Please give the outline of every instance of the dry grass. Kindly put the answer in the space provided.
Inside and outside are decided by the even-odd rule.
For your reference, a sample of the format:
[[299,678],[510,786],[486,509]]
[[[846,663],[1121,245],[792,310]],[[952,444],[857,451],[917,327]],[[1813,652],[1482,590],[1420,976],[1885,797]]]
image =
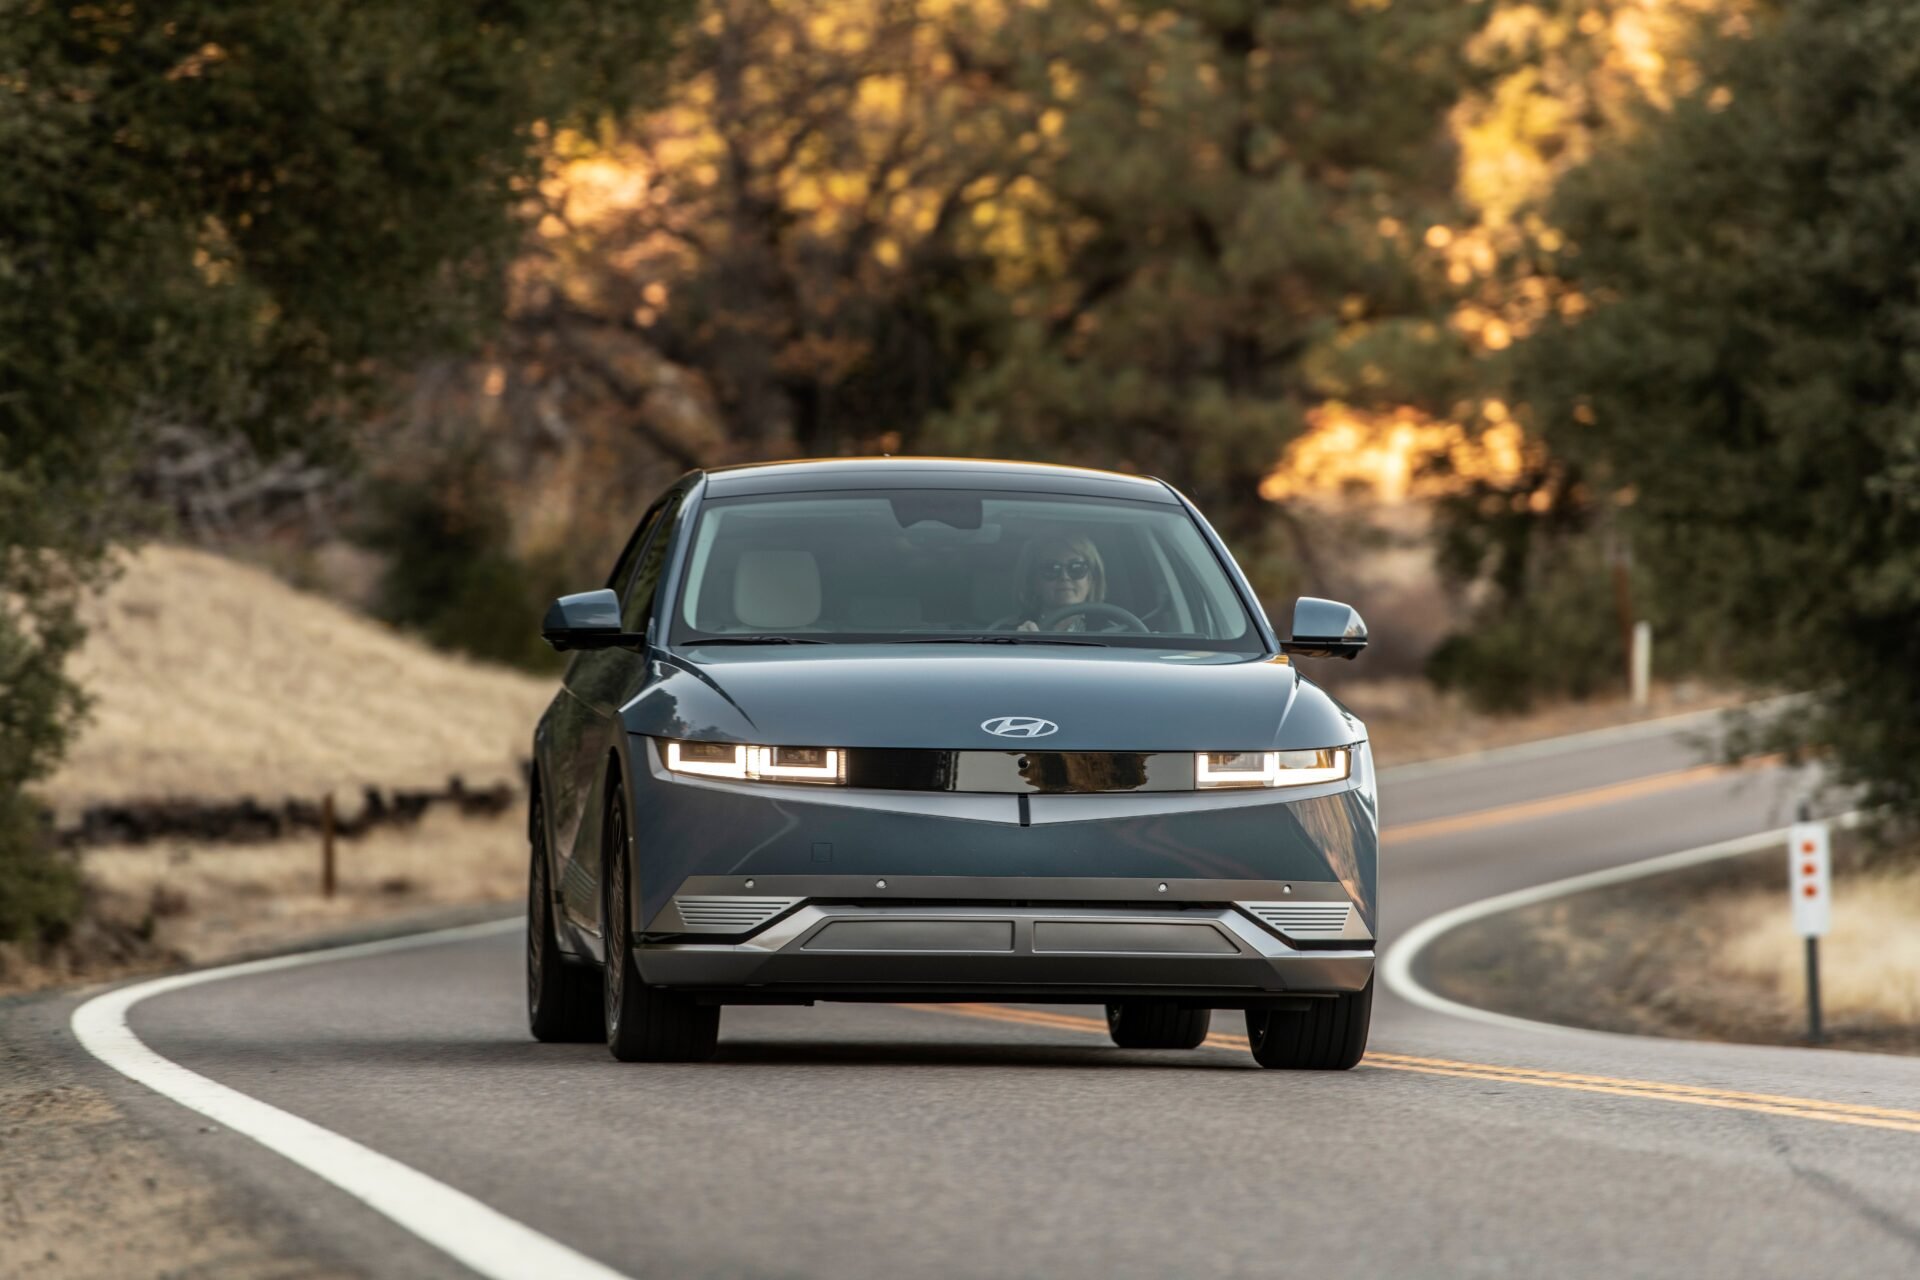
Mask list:
[[[1920,1027],[1920,867],[1859,872],[1836,880],[1830,933],[1820,944],[1824,1011],[1836,1022],[1863,1021]],[[1793,931],[1782,891],[1750,890],[1727,894],[1711,902],[1713,932],[1721,941],[1712,963],[1728,975],[1770,988],[1784,1001],[1797,1005],[1805,997],[1802,941]]]
[[[359,787],[437,787],[456,772],[475,787],[518,778],[533,727],[554,682],[445,655],[325,599],[293,589],[262,570],[194,550],[151,545],[128,557],[120,580],[91,607],[91,636],[72,669],[95,699],[94,713],[62,770],[41,790],[66,823],[88,803],[177,798],[204,801],[310,799],[334,790],[352,811]],[[109,977],[285,945],[300,938],[437,906],[517,899],[525,890],[524,812],[517,806],[506,816],[479,820],[436,809],[414,828],[387,828],[339,847],[340,893],[329,901],[318,894],[319,840],[313,835],[251,846],[173,842],[83,852],[90,906],[70,937],[51,947],[0,947],[0,991]]]
[[336,845],[337,895],[329,900],[319,894],[320,843],[313,837],[256,844],[111,847],[88,851],[82,858],[87,877],[122,916],[152,913],[154,942],[196,963],[283,943],[287,937],[442,905],[517,900],[525,891],[527,845],[522,815],[472,820],[447,811],[431,811],[413,828],[382,828],[360,840]]
[[95,698],[94,713],[63,767],[40,791],[65,820],[85,803],[178,797],[217,801],[251,795],[266,802],[373,784],[385,787],[438,785],[454,772],[477,784],[513,777],[554,681],[450,657],[322,598],[295,590],[259,569],[203,552],[155,544],[129,556],[121,579],[90,609],[91,635],[71,670]]
[[489,818],[467,818],[448,810],[431,810],[412,828],[388,827],[336,847],[337,891],[331,900],[320,895],[320,841],[314,836],[253,844],[199,844],[179,842],[89,849],[80,856],[91,894],[88,915],[71,944],[31,954],[0,944],[0,992],[38,989],[77,980],[100,980],[172,965],[210,963],[242,954],[278,949],[307,938],[443,906],[520,902],[525,892],[528,849],[522,812]]

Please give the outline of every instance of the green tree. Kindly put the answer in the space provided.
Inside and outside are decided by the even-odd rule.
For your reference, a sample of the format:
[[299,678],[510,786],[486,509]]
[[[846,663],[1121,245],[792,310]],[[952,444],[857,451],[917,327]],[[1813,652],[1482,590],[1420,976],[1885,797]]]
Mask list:
[[1014,13],[974,69],[1003,83],[1040,138],[1026,163],[1034,185],[1013,228],[1029,248],[1023,271],[1003,273],[972,318],[997,340],[982,352],[928,442],[958,451],[1072,460],[1176,476],[1246,554],[1258,560],[1285,506],[1261,502],[1258,486],[1317,405],[1334,400],[1360,408],[1449,403],[1459,393],[1460,348],[1444,328],[1444,293],[1424,263],[1423,232],[1456,212],[1446,114],[1469,78],[1465,47],[1484,9],[1443,0],[1388,4],[1059,0]]
[[[1920,270],[1920,9],[1899,0],[1805,0],[1759,7],[1749,35],[1717,39],[1699,49],[1700,86],[1567,177],[1550,213],[1569,240],[1545,267],[1592,303],[1585,317],[1550,324],[1516,350],[1517,393],[1559,479],[1554,521],[1611,522],[1632,545],[1650,611],[1714,668],[1758,685],[1816,690],[1816,704],[1771,726],[1775,743],[1828,748],[1841,777],[1912,816],[1920,808],[1920,474]],[[1520,555],[1559,555],[1567,539],[1507,539]]]
[[[0,900],[28,864],[32,821],[18,789],[52,767],[81,702],[62,669],[80,634],[73,607],[129,519],[115,482],[150,430],[171,423],[248,434],[264,447],[329,448],[374,392],[383,369],[468,337],[498,313],[502,261],[513,247],[544,127],[634,97],[684,5],[588,0],[394,0],[372,5],[343,0],[175,0],[167,5],[0,0],[0,149],[9,167],[0,191]],[[0,932],[32,931],[47,922],[7,917]]]

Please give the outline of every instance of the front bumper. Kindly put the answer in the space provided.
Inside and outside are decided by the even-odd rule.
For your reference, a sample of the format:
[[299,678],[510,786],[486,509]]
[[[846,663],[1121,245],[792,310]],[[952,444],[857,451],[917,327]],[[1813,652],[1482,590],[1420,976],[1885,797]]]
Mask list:
[[1371,761],[1360,743],[1350,782],[1287,793],[1015,796],[836,789],[691,780],[666,772],[651,741],[636,738],[632,779],[635,802],[635,920],[644,921],[636,958],[645,981],[732,1000],[788,998],[1100,999],[1165,995],[1220,1007],[1361,990],[1373,974],[1377,840]]

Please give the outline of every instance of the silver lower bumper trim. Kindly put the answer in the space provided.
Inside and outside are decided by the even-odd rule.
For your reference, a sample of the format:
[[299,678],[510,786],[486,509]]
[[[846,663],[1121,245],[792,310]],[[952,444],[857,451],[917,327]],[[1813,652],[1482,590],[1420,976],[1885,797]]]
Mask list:
[[646,943],[637,955],[643,977],[650,983],[672,986],[914,989],[963,988],[1113,988],[1327,994],[1361,990],[1373,973],[1372,945],[1310,951],[1296,949],[1237,909],[1222,907],[1154,910],[1087,907],[888,907],[810,904],[792,912],[743,943]]

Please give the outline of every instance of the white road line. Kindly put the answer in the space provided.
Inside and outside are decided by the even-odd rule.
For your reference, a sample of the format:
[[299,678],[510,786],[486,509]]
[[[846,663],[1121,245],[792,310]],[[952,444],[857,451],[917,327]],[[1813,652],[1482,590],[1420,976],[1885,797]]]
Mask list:
[[1761,714],[1784,708],[1805,695],[1791,694],[1761,701],[1644,720],[1395,766],[1377,771],[1380,783],[1388,784],[1480,765],[1503,764],[1570,753],[1595,747],[1695,730],[1710,730],[1731,713],[1743,712]]
[[[1422,985],[1413,974],[1418,955],[1438,937],[1458,927],[1489,916],[1590,889],[1602,887],[1769,848],[1786,849],[1786,827],[1590,872],[1503,894],[1442,912],[1419,923],[1390,945],[1380,961],[1380,972],[1388,987],[1402,999],[1428,1010],[1500,1027],[1567,1034],[1606,1034],[1494,1012],[1449,999]],[[1854,827],[1861,815],[1852,812],[1832,820],[1837,826]]]
[[154,996],[227,979],[502,934],[522,927],[518,918],[350,946],[290,955],[166,977],[107,992],[78,1007],[70,1020],[74,1033],[89,1052],[125,1076],[249,1138],[315,1174],[489,1280],[626,1280],[621,1274],[508,1217],[472,1197],[354,1141],[197,1074],[157,1054],[131,1032],[126,1020],[131,1008]]

